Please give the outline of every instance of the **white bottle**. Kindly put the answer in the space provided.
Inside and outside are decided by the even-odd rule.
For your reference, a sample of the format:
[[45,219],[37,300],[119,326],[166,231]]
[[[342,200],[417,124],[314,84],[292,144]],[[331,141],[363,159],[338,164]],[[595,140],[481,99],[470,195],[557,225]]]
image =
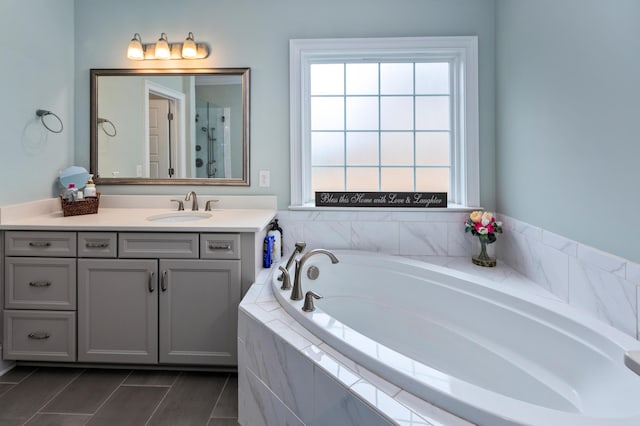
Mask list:
[[93,175],[92,174],[88,175],[90,176],[88,181],[84,189],[84,197],[86,198],[93,197],[97,197],[97,193],[95,185],[92,179]]
[[267,236],[273,236],[274,238],[273,250],[272,255],[272,261],[275,263],[280,261],[281,259],[281,246],[282,242],[281,235],[280,231],[276,230],[272,230],[268,231]]
[[78,191],[74,183],[70,183],[64,193],[63,198],[68,201],[76,201],[77,199],[77,195]]

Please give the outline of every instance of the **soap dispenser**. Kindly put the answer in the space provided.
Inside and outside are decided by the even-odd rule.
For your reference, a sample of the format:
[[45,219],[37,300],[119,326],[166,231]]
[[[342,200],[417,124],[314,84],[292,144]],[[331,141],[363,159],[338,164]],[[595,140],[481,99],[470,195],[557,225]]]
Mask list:
[[84,189],[84,197],[87,198],[93,197],[97,197],[97,194],[96,187],[93,181],[93,176],[94,175],[90,174],[89,179]]

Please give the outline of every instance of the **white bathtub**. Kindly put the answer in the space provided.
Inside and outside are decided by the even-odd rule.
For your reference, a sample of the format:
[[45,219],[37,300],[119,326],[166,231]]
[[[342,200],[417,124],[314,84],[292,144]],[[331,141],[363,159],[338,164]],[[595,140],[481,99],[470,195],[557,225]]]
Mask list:
[[[289,301],[289,292],[278,290],[282,283],[273,278],[274,293],[285,310],[314,334],[350,358],[411,393],[458,416],[480,425],[524,425],[565,426],[640,425],[640,377],[624,366],[624,351],[640,350],[639,342],[604,324],[582,315],[563,303],[509,290],[500,290],[489,281],[445,268],[395,257],[360,252],[334,251],[341,263],[333,265],[325,255],[312,256],[304,265],[302,291],[313,290],[322,295],[313,314],[300,311],[301,302]],[[319,266],[319,279],[311,281],[305,274],[310,265]]]

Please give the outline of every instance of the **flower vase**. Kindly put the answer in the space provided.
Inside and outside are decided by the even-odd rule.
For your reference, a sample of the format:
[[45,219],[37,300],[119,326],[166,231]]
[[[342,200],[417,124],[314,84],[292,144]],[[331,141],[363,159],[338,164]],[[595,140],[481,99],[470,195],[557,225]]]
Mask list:
[[481,246],[481,251],[477,256],[473,256],[472,259],[473,264],[485,267],[495,267],[497,263],[495,258],[490,257],[487,252],[487,243],[484,239],[479,239]]

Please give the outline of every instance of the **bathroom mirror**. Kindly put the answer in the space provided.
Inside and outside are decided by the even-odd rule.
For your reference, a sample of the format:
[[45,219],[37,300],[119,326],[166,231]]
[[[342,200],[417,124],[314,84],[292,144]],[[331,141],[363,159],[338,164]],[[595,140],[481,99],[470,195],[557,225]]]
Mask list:
[[90,170],[97,184],[149,184],[226,185],[249,186],[249,68],[218,68],[214,69],[91,69],[90,152]]

